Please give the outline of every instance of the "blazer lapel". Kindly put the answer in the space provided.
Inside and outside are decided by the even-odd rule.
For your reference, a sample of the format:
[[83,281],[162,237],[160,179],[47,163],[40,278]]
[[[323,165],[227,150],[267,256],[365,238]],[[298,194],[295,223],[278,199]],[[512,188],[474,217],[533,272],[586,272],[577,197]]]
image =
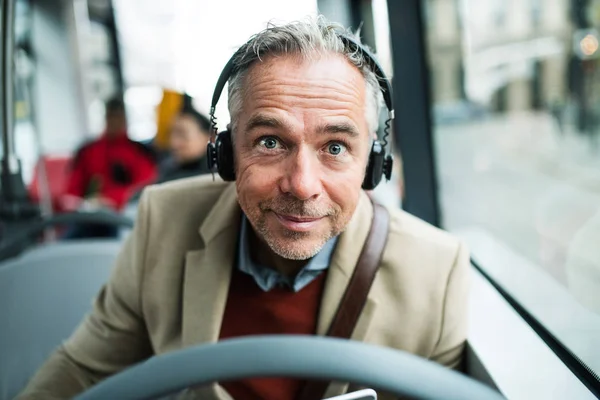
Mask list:
[[[236,253],[237,230],[233,224],[216,237],[205,250],[192,251],[187,254],[185,274],[183,304],[183,324],[182,339],[184,347],[217,342],[219,338],[222,319],[226,304],[234,257]],[[231,396],[216,382],[209,385],[191,389],[187,397],[182,395],[182,399],[232,400]]]
[[214,342],[218,340],[221,322],[227,298],[233,260],[232,254],[235,253],[235,241],[225,237],[221,242],[221,251],[215,246],[202,250],[187,252],[183,293],[183,324],[182,339],[184,347],[203,343]]
[[[235,263],[235,259],[241,214],[237,201],[235,185],[230,185],[222,194],[200,228],[200,235],[205,245],[203,249],[188,252],[186,256],[182,308],[183,306],[182,339],[183,347],[187,347],[207,343],[213,343],[218,341],[230,283],[232,269]],[[182,398],[198,398],[220,400],[231,400],[231,396],[216,383],[198,388],[191,389]]]
[[202,343],[217,342],[220,331],[221,323],[226,303],[232,268],[234,264],[241,216],[234,185],[230,185],[223,193],[205,220],[200,229],[200,234],[205,244],[203,249],[188,252],[186,257],[182,307],[183,311],[182,341],[184,347],[190,346]]

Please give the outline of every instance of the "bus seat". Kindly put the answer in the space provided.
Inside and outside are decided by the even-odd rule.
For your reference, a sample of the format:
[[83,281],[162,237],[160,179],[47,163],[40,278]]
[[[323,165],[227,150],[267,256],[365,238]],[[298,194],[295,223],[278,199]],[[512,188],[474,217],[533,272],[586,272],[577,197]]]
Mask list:
[[0,264],[0,339],[0,400],[12,399],[22,390],[30,378],[58,345],[67,339],[85,315],[91,308],[93,300],[100,288],[107,280],[121,245],[120,241],[108,240],[91,240],[76,242],[58,242],[34,248],[18,258]]

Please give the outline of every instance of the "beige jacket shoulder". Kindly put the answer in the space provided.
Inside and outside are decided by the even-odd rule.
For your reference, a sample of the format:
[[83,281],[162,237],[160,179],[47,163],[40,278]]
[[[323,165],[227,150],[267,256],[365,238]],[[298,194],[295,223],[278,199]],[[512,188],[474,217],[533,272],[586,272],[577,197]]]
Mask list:
[[[148,188],[140,201],[136,227],[121,251],[110,279],[98,295],[92,311],[72,335],[51,357],[31,381],[21,397],[31,399],[68,398],[101,380],[151,356],[198,344],[217,341],[232,269],[241,215],[234,185],[213,180],[209,176],[182,180]],[[403,350],[454,367],[460,363],[467,332],[467,305],[469,266],[468,252],[458,240],[400,210],[390,210],[391,220],[389,236],[381,265],[354,333],[353,339]],[[351,275],[368,232],[373,208],[364,192],[348,228],[340,237],[329,269],[318,322],[318,335],[326,332]],[[229,399],[223,388],[216,384],[193,393],[207,399]],[[331,385],[327,395],[339,393],[346,388],[342,385]]]

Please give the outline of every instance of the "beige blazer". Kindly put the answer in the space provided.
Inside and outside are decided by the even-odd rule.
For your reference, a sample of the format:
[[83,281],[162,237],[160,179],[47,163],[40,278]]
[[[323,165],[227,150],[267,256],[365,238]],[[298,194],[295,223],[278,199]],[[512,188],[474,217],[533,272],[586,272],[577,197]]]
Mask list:
[[[199,344],[217,341],[227,296],[241,217],[234,184],[215,182],[209,176],[182,180],[149,188],[141,198],[136,225],[118,257],[111,278],[98,295],[91,312],[73,334],[51,357],[31,381],[22,395],[23,399],[68,398],[101,380],[151,356]],[[468,251],[457,239],[398,209],[390,210],[391,217],[389,237],[381,265],[352,339],[402,350],[454,367],[460,364],[467,332],[467,304],[469,265]],[[362,193],[357,209],[346,230],[340,237],[330,265],[319,316],[317,335],[326,332],[351,275],[368,232],[372,216],[372,206],[366,194]],[[231,399],[218,384],[189,393],[192,398]],[[326,396],[338,395],[347,389],[344,384],[331,384]]]

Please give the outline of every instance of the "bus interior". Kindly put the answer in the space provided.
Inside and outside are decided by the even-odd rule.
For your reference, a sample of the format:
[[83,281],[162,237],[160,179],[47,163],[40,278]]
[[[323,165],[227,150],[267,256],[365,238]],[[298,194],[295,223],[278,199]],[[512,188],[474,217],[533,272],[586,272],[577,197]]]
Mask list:
[[[463,239],[471,250],[472,280],[469,308],[469,330],[463,388],[474,390],[469,394],[448,388],[447,396],[428,393],[421,398],[485,398],[482,386],[507,399],[600,399],[600,0],[298,0],[293,3],[273,0],[238,1],[150,0],[1,0],[2,58],[0,220],[0,400],[14,399],[55,347],[70,336],[108,276],[122,243],[133,226],[136,213],[135,197],[119,212],[95,203],[71,210],[62,203],[67,171],[79,147],[102,133],[107,99],[122,93],[130,138],[167,155],[170,121],[181,101],[192,101],[195,108],[207,114],[213,89],[221,68],[239,45],[270,22],[292,21],[318,13],[360,32],[362,41],[374,50],[392,83],[395,108],[392,143],[397,165],[390,180],[373,193],[382,202],[402,209]],[[397,361],[372,349],[364,349],[364,363],[349,377],[327,363],[327,357],[311,359],[315,376],[358,378],[368,369],[389,369]],[[301,358],[313,344],[271,338],[240,343],[254,358],[279,345],[283,356]],[[70,225],[108,224],[118,232],[112,237],[65,240],[61,238]],[[425,366],[415,386],[436,386],[443,376]],[[198,362],[228,352],[228,348],[198,350]],[[346,344],[322,342],[323,354],[339,350],[341,364]],[[229,121],[224,100],[217,110],[218,121]]]

